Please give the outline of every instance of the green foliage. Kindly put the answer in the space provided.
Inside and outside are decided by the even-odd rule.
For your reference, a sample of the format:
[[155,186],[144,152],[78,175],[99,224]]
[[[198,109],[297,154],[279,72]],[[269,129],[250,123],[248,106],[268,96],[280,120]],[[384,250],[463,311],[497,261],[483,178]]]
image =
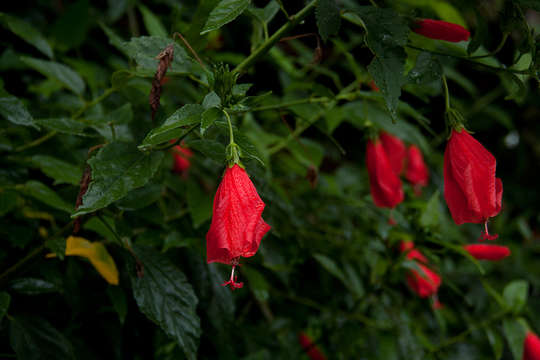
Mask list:
[[341,23],[341,19],[339,9],[335,1],[333,0],[319,0],[317,6],[316,13],[317,21],[317,25],[319,33],[324,41],[326,41],[330,35],[334,35],[338,33]]
[[250,4],[251,0],[221,0],[213,9],[210,13],[204,27],[200,33],[202,35],[207,33],[218,29],[234,20],[245,11]]

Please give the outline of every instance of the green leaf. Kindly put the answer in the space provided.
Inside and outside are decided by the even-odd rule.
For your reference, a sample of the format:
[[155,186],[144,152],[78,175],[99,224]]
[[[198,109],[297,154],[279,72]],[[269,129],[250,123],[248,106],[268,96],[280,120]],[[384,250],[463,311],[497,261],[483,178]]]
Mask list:
[[16,192],[7,190],[8,191],[1,191],[0,194],[0,217],[1,217],[10,212],[17,206],[17,194]]
[[56,285],[48,281],[42,279],[36,278],[21,278],[13,281],[10,284],[11,289],[19,293],[29,295],[34,295],[50,293],[58,292],[59,290]]
[[123,198],[115,203],[115,206],[123,210],[132,211],[143,208],[159,200],[162,194],[161,195],[162,186],[158,184],[147,184],[147,185],[132,191],[127,195]]
[[139,9],[142,15],[144,24],[148,32],[152,36],[156,36],[167,37],[167,32],[165,28],[157,16],[153,13],[144,5],[138,5]]
[[269,295],[270,285],[261,273],[252,267],[243,267],[240,272],[248,278],[248,283],[249,287],[253,292],[256,299],[260,301],[266,301],[269,299]]
[[197,344],[201,331],[199,318],[196,313],[196,308],[198,300],[191,286],[188,282],[185,275],[169,261],[167,257],[149,248],[135,247],[134,250],[144,267],[144,275],[140,278],[132,273],[131,278],[134,297],[141,311],[150,319],[158,325],[172,338],[176,341],[188,359],[197,359]]
[[20,125],[27,126],[31,126],[38,130],[40,129],[27,109],[23,102],[16,97],[9,94],[4,90],[0,90],[0,114],[4,117],[9,121],[15,124]]
[[124,324],[125,319],[127,315],[128,309],[127,299],[124,290],[119,286],[109,286],[107,289],[107,294],[114,308],[118,315],[121,324]]
[[440,80],[442,73],[442,68],[437,58],[431,54],[427,52],[420,52],[417,57],[415,66],[407,75],[407,81],[411,83],[419,85]]
[[75,185],[78,185],[82,175],[82,171],[79,167],[59,159],[45,155],[36,155],[31,158],[33,164],[38,167],[48,176],[55,180],[54,185],[64,183]]
[[11,300],[11,296],[6,292],[0,292],[0,323],[4,317],[7,313]]
[[515,280],[508,284],[504,289],[503,293],[503,297],[509,309],[510,309],[515,313],[520,313],[527,302],[528,292],[529,285],[527,281],[523,280]]
[[198,124],[201,120],[204,111],[204,107],[198,104],[186,104],[167,119],[165,121],[162,125],[154,129],[148,133],[140,147],[143,150],[154,145],[168,141],[180,137],[186,130],[182,127]]
[[398,101],[401,94],[401,86],[403,82],[403,76],[402,72],[404,67],[406,55],[402,49],[396,48],[396,52],[392,56],[385,58],[379,57],[375,57],[368,66],[368,71],[381,91],[385,99],[387,108],[394,119],[396,116],[396,109],[398,105]]
[[219,96],[213,91],[212,91],[207,94],[203,100],[202,105],[205,109],[208,109],[212,107],[217,107],[221,106],[221,100]]
[[337,34],[341,25],[341,21],[340,12],[335,0],[319,0],[317,4],[316,13],[317,25],[319,33],[325,42],[329,36]]
[[320,263],[323,268],[343,282],[344,284],[346,283],[345,276],[341,269],[339,269],[338,265],[330,258],[322,254],[314,254],[313,257]]
[[221,143],[217,141],[213,140],[205,139],[199,140],[190,140],[186,142],[189,146],[197,151],[201,152],[204,156],[209,158],[221,164],[225,162],[225,146]]
[[279,5],[276,0],[272,0],[263,8],[249,7],[247,11],[258,20],[262,23],[268,24],[272,20],[279,10]]
[[41,182],[33,180],[31,180],[26,183],[22,189],[24,193],[56,209],[71,213],[74,207],[65,201],[54,191]]
[[48,129],[57,131],[63,133],[82,136],[90,136],[83,131],[89,126],[79,121],[69,118],[50,118],[46,119],[36,119],[36,123]]
[[420,223],[422,227],[434,227],[438,225],[439,221],[440,203],[439,198],[440,194],[438,189],[431,197],[427,203],[420,217]]
[[59,259],[63,260],[65,256],[66,244],[66,239],[63,237],[59,237],[55,238],[49,239],[45,241],[45,246],[56,255]]
[[509,345],[514,358],[514,360],[522,360],[523,352],[523,346],[527,332],[527,328],[524,323],[523,319],[507,319],[509,318],[503,320],[503,328],[506,339]]
[[17,317],[10,320],[9,337],[10,335],[10,344],[17,355],[17,359],[26,360],[52,360],[75,359],[73,347],[66,337],[51,325],[48,321],[36,316],[30,317]]
[[211,218],[212,214],[212,197],[202,191],[198,184],[190,180],[187,184],[187,198],[188,208],[192,219],[193,227],[198,228],[205,222]]
[[217,5],[210,13],[206,23],[200,34],[201,35],[205,34],[211,31],[216,30],[228,23],[231,22],[244,12],[244,11],[249,5],[251,1],[249,0],[221,0]]
[[15,34],[27,42],[35,47],[49,58],[53,58],[53,51],[49,44],[43,35],[35,28],[29,23],[13,16],[1,13],[0,12],[0,17],[10,30]]
[[85,89],[85,84],[79,74],[66,65],[60,63],[23,56],[19,59],[27,65],[37,71],[49,78],[57,80],[70,90],[79,95],[82,95]]
[[122,198],[132,190],[145,185],[153,176],[159,166],[164,154],[161,152],[155,152],[148,154],[142,153],[136,149],[133,145],[122,143],[111,143],[101,149],[97,155],[88,161],[92,169],[92,181],[86,193],[83,198],[83,203],[71,217],[75,217],[92,212],[107,206],[113,202]]
[[486,334],[489,342],[493,350],[495,360],[499,360],[502,356],[504,348],[504,343],[502,337],[497,331],[497,330],[489,328],[485,328]]
[[202,136],[208,128],[217,120],[223,117],[223,113],[222,110],[216,107],[212,107],[204,111],[202,115],[201,127],[200,130]]

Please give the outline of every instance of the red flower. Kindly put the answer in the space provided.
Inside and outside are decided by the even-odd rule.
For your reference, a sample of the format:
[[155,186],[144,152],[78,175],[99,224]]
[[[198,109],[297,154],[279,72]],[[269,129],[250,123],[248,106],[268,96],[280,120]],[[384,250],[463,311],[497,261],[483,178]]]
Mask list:
[[237,283],[234,274],[234,269],[239,263],[240,257],[252,257],[257,251],[262,237],[270,230],[270,226],[263,220],[261,216],[265,206],[244,169],[236,164],[231,167],[227,167],[221,183],[218,188],[214,199],[212,220],[210,228],[206,236],[207,242],[207,263],[218,262],[233,265],[230,280],[222,285],[231,285],[232,289],[242,287],[244,283]]
[[380,139],[387,156],[390,162],[393,171],[399,176],[402,171],[407,152],[404,143],[398,138],[390,134],[384,132],[380,134]]
[[409,286],[419,297],[424,298],[431,296],[437,293],[442,281],[439,275],[427,267],[427,259],[418,250],[414,249],[414,242],[402,242],[400,246],[401,251],[409,251],[406,256],[409,260],[416,260],[417,265],[422,271],[422,273],[412,269],[407,276],[407,282]]
[[481,237],[493,240],[498,235],[490,235],[487,229],[487,222],[489,218],[498,214],[501,210],[502,196],[502,183],[500,179],[495,177],[496,161],[492,154],[488,151],[464,129],[460,131],[453,130],[447,144],[444,156],[444,196],[453,219],[457,225],[468,223],[485,223],[485,232]]
[[405,176],[409,182],[413,185],[417,194],[421,193],[420,187],[426,186],[428,182],[429,176],[429,172],[427,167],[425,163],[421,152],[415,145],[411,145],[408,149],[407,154],[407,165],[406,172]]
[[375,205],[379,207],[386,207],[393,208],[399,204],[403,199],[404,195],[399,177],[392,169],[390,162],[384,149],[381,141],[376,140],[375,143],[370,140],[367,145],[366,158],[367,167],[369,175],[371,192]]
[[505,246],[496,245],[478,244],[471,244],[463,247],[468,252],[475,258],[479,260],[486,260],[497,261],[503,259],[511,254],[510,250]]
[[182,174],[186,174],[191,165],[190,161],[189,159],[193,156],[193,152],[188,148],[184,147],[180,145],[173,146],[173,156],[174,160],[173,171]]
[[528,332],[524,342],[523,356],[523,360],[540,360],[540,338],[535,334],[531,332]]
[[462,26],[444,21],[429,19],[422,19],[417,21],[416,21],[412,29],[415,32],[426,37],[439,40],[443,40],[451,42],[459,42],[468,40],[470,36],[470,32]]
[[298,340],[300,344],[306,353],[309,358],[313,360],[326,360],[326,356],[322,354],[322,353],[315,343],[313,343],[312,339],[306,334],[304,332],[300,332],[298,335]]

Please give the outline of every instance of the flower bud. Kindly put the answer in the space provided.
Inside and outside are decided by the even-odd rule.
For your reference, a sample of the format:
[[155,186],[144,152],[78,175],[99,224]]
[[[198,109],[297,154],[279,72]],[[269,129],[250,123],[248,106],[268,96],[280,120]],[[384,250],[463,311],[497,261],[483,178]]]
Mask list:
[[444,21],[429,19],[422,19],[417,21],[416,21],[412,29],[415,32],[419,34],[432,39],[449,41],[450,42],[454,42],[467,41],[470,36],[470,32],[462,26]]

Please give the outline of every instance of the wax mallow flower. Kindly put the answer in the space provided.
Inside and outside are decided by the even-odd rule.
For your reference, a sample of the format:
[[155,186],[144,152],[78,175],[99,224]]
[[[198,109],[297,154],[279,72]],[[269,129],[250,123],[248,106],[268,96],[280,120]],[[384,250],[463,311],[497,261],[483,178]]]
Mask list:
[[190,159],[193,155],[193,153],[188,147],[177,145],[172,148],[173,158],[174,160],[173,171],[186,176],[187,172],[191,165]]
[[487,226],[489,218],[497,215],[501,211],[502,195],[502,181],[495,177],[496,160],[492,154],[488,151],[463,128],[459,130],[453,129],[447,144],[444,156],[444,196],[454,222],[458,225],[465,223],[484,223],[484,231],[481,238],[495,240],[499,235],[490,235]]
[[407,282],[410,288],[421,298],[425,298],[436,294],[442,282],[441,277],[434,271],[427,267],[428,262],[424,255],[418,250],[414,248],[414,242],[402,242],[399,249],[403,252],[407,251],[406,255],[407,259],[415,261],[421,272],[416,270],[410,270],[407,276]]
[[231,167],[227,166],[221,183],[218,188],[214,199],[211,226],[206,236],[207,244],[207,263],[217,262],[232,265],[231,278],[222,285],[230,285],[232,289],[241,288],[244,284],[238,282],[234,272],[235,268],[239,263],[241,257],[251,257],[257,252],[261,239],[272,228],[261,218],[265,205],[258,193],[245,170],[236,163]]
[[462,26],[456,24],[438,20],[428,19],[421,19],[416,21],[412,27],[413,31],[419,34],[432,39],[449,41],[450,42],[454,42],[467,41],[470,36],[470,32]]
[[403,201],[404,195],[401,182],[398,175],[392,170],[391,164],[380,140],[369,140],[367,144],[366,157],[366,161],[370,182],[370,188],[373,200],[376,206],[383,207],[393,208]]
[[312,360],[326,360],[327,358],[313,341],[306,333],[302,332],[301,331],[298,335],[298,340],[300,344],[306,353],[308,357]]
[[484,260],[497,261],[508,257],[511,253],[508,247],[504,246],[497,245],[479,244],[471,244],[466,246],[465,244],[464,249],[475,258],[479,260]]
[[535,334],[531,332],[528,332],[524,341],[523,354],[523,360],[540,360],[540,338]]
[[403,169],[404,161],[406,157],[407,151],[405,146],[403,142],[397,137],[392,135],[385,132],[380,133],[380,140],[385,151],[393,171],[399,176]]
[[424,161],[421,151],[414,145],[410,145],[407,151],[407,163],[405,175],[406,179],[413,185],[415,192],[418,196],[421,192],[421,188],[427,185],[429,178],[429,172],[427,167]]

